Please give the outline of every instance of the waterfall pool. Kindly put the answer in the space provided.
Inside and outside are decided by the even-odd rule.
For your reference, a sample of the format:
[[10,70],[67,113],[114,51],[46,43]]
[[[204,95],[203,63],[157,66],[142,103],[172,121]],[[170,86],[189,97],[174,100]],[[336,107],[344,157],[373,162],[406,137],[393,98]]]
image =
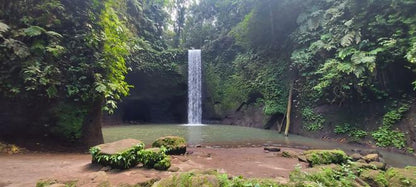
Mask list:
[[[189,145],[202,144],[200,145],[220,146],[225,147],[230,146],[234,147],[243,146],[250,146],[267,144],[285,147],[291,147],[303,149],[341,149],[351,154],[351,149],[367,149],[364,147],[356,146],[332,142],[328,142],[317,139],[294,135],[287,137],[275,131],[236,126],[223,125],[188,126],[184,125],[151,124],[153,125],[131,125],[104,127],[103,129],[104,141],[109,142],[128,138],[132,138],[142,140],[147,146],[151,145],[153,141],[162,136],[175,135],[185,137]],[[380,150],[379,150],[386,162],[396,167],[403,167],[409,165],[416,166],[416,158],[412,156]]]

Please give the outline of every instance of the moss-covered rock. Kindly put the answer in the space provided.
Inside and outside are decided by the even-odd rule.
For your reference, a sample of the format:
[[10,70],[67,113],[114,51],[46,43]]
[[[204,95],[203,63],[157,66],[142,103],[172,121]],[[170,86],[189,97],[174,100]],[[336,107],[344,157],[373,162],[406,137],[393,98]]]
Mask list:
[[92,156],[92,163],[96,163],[105,166],[109,166],[113,168],[120,169],[127,169],[136,166],[139,162],[138,154],[136,153],[144,148],[144,143],[138,140],[132,139],[127,139],[109,143],[105,144],[101,144],[90,148],[90,152]]
[[176,136],[164,136],[166,137],[162,137],[158,138],[154,143],[153,141],[152,147],[165,147],[167,150],[166,154],[171,155],[176,155],[185,154],[186,152],[186,142],[184,138]]
[[379,155],[377,154],[369,154],[361,158],[367,162],[378,162],[379,160]]
[[359,178],[366,182],[369,185],[373,187],[381,187],[388,186],[388,182],[386,179],[383,171],[368,169],[366,169],[362,171]]
[[191,172],[174,175],[157,182],[152,186],[157,187],[178,187],[176,186],[185,187],[195,187],[199,186],[204,187],[241,187],[245,186],[266,187],[274,187],[287,186],[280,184],[276,181],[264,179],[245,179],[241,177],[237,177],[231,178],[227,176],[229,175],[224,174],[220,174],[214,171],[209,171],[207,172]]
[[138,151],[138,157],[140,162],[144,164],[142,165],[147,168],[154,168],[158,170],[167,170],[171,165],[171,161],[169,156],[165,154],[166,151],[163,147],[162,149],[158,148],[149,148],[151,149],[146,149]]
[[346,163],[349,159],[348,155],[344,152],[340,150],[308,150],[310,151],[305,151],[303,154],[305,155],[306,159],[310,165],[311,166],[326,164],[341,164]]
[[416,167],[408,167],[404,168],[391,168],[387,170],[385,176],[388,182],[388,186],[416,186]]

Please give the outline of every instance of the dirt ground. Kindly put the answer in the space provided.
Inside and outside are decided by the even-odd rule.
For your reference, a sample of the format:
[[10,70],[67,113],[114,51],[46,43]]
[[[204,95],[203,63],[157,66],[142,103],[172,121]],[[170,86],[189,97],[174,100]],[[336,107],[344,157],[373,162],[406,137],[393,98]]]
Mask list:
[[[59,181],[77,181],[78,186],[96,186],[103,181],[108,180],[112,186],[118,186],[124,184],[128,184],[132,185],[158,178],[163,178],[178,172],[183,172],[195,170],[209,170],[214,169],[228,174],[234,176],[242,176],[250,178],[276,178],[279,180],[287,180],[290,172],[299,164],[304,168],[307,164],[299,162],[297,159],[285,158],[277,155],[279,153],[265,152],[262,147],[236,148],[208,148],[188,148],[189,154],[180,156],[172,156],[172,169],[180,169],[176,172],[172,171],[159,171],[151,169],[145,169],[138,166],[125,171],[109,170],[100,166],[90,164],[91,160],[91,156],[87,154],[74,154],[30,153],[15,155],[0,155],[0,187],[7,186],[35,186],[36,182],[42,179],[55,179]],[[303,150],[288,148],[282,148],[282,151],[289,150],[297,152],[301,152]]]

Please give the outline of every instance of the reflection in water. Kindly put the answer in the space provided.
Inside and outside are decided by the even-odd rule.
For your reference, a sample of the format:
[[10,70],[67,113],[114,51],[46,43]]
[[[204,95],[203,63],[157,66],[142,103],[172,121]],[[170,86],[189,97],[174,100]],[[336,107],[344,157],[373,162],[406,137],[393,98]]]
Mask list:
[[191,144],[199,144],[203,143],[202,128],[205,128],[202,126],[188,126],[186,127],[187,133],[187,138],[186,138],[188,143]]

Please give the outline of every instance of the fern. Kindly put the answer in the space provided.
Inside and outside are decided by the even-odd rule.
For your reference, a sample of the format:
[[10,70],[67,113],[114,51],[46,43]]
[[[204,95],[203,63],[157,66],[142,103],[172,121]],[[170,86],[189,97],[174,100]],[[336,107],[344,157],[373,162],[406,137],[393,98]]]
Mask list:
[[9,30],[9,26],[6,24],[0,21],[0,33],[3,33]]
[[43,28],[38,26],[31,26],[29,27],[25,29],[24,28],[24,32],[25,36],[32,37],[38,36],[47,31]]

